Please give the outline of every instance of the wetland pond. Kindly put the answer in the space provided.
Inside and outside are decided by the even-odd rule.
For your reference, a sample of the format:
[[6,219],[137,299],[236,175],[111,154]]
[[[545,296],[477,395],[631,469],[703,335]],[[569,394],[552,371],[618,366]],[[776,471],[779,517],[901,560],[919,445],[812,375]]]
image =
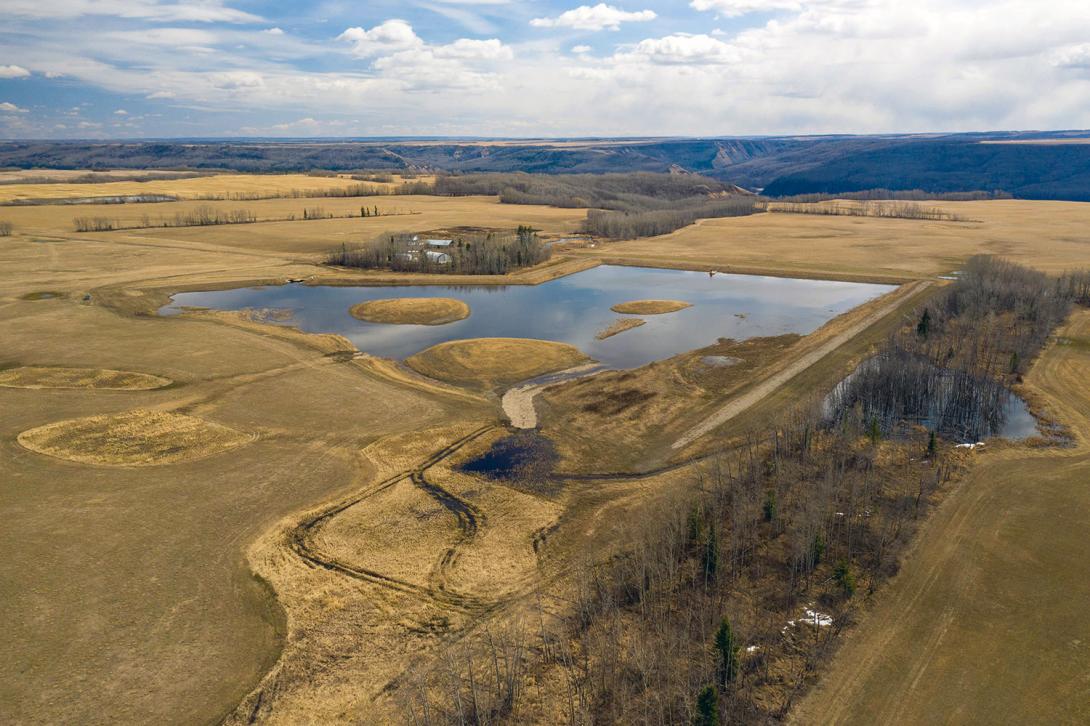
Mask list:
[[[298,327],[306,332],[342,334],[364,353],[400,360],[441,342],[484,337],[532,338],[572,344],[608,368],[632,368],[715,343],[718,338],[744,339],[793,333],[806,335],[836,316],[894,289],[888,285],[782,278],[616,266],[601,266],[535,286],[312,286],[298,284],[176,294],[159,314],[174,315],[186,308],[290,311],[270,316],[270,322]],[[444,326],[372,324],[352,317],[348,309],[362,301],[407,297],[447,297],[464,301],[471,309],[471,317]],[[693,306],[667,315],[623,316],[609,310],[612,305],[646,298],[678,299]],[[620,317],[644,317],[645,325],[602,340],[595,336]]]

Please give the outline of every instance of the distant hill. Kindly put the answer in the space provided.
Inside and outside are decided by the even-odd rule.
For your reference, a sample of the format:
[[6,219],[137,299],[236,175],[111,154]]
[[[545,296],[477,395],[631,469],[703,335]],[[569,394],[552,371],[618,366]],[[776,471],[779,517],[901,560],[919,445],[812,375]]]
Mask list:
[[291,140],[194,140],[103,142],[10,141],[0,143],[0,167],[107,169],[219,169],[252,172],[387,170],[445,171],[454,173],[519,172],[547,174],[653,172],[693,172],[775,196],[814,193],[840,193],[877,188],[942,192],[961,191],[1002,191],[1024,198],[1090,200],[1090,144],[981,143],[1059,139],[1088,134],[1081,132],[1024,133],[998,132],[978,134],[670,139],[476,140],[431,139]]
[[763,192],[769,196],[780,196],[813,193],[840,193],[882,188],[898,190],[919,189],[930,192],[985,191],[1001,190],[1020,198],[1090,201],[1090,144],[1056,144],[982,143],[975,141],[936,141],[928,143],[913,142],[841,156],[801,171],[786,174],[775,179]]

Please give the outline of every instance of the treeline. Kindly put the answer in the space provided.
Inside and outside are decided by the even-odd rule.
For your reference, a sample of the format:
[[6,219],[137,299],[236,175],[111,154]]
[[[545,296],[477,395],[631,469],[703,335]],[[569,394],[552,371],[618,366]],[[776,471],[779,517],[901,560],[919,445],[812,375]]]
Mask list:
[[899,559],[937,490],[948,481],[956,466],[941,449],[928,455],[926,437],[899,444],[866,437],[866,422],[858,419],[823,428],[815,415],[801,415],[705,463],[694,486],[630,516],[618,555],[575,567],[569,590],[542,594],[521,628],[467,638],[443,653],[429,670],[417,673],[401,694],[408,722],[423,724],[552,722],[676,724],[765,723],[781,720],[824,663],[835,635],[850,621],[854,599],[894,573]]
[[552,252],[538,237],[535,230],[527,226],[521,226],[515,231],[465,233],[456,235],[448,246],[431,246],[419,235],[408,233],[383,234],[379,239],[355,248],[349,248],[345,245],[328,256],[325,263],[336,266],[404,272],[487,275],[499,275],[547,261]]
[[[407,721],[425,724],[546,722],[699,724],[776,722],[784,719],[795,701],[816,679],[841,628],[852,623],[856,599],[896,573],[900,559],[937,496],[966,463],[939,431],[920,427],[916,405],[901,395],[888,428],[878,421],[897,379],[890,375],[886,385],[864,385],[830,417],[817,406],[805,406],[766,432],[753,434],[700,466],[694,483],[627,515],[627,537],[607,560],[576,566],[565,590],[539,594],[521,626],[463,639],[443,652],[427,671],[416,672],[400,693]],[[963,397],[984,399],[1015,374],[995,364],[1008,352],[1023,351],[1028,361],[1063,317],[1088,275],[1058,279],[990,258],[973,258],[960,279],[925,307],[883,347],[882,355],[900,356],[912,366],[943,366],[962,374]],[[925,392],[919,392],[920,407],[930,406]]]
[[0,179],[0,185],[49,184],[91,184],[121,182],[135,182],[190,179],[212,175],[216,172],[199,172],[195,171],[181,172],[173,172],[164,171],[158,172],[123,174],[89,173],[76,176],[29,176]]
[[768,212],[828,216],[842,216],[909,219],[919,220],[964,222],[970,220],[965,216],[952,213],[936,207],[925,207],[912,202],[887,202],[865,201],[860,204],[844,205],[838,204],[803,202],[767,202],[766,207]]
[[115,219],[103,217],[78,217],[73,220],[75,232],[95,232],[156,227],[174,227],[207,226],[254,223],[259,221],[254,213],[246,209],[228,210],[220,210],[207,206],[202,206],[194,209],[176,213],[173,217],[160,217],[153,222],[148,215],[144,215],[140,222],[127,224]]
[[1052,332],[1067,316],[1073,303],[1080,299],[1079,276],[1050,277],[1040,272],[988,256],[971,258],[960,277],[920,313],[916,325],[899,331],[877,355],[867,361],[831,394],[831,401],[837,416],[854,409],[885,435],[904,425],[922,426],[941,435],[963,441],[976,441],[998,433],[1003,424],[1010,391]]
[[744,216],[760,212],[763,208],[759,201],[751,197],[734,197],[712,200],[707,200],[673,209],[636,212],[617,212],[589,210],[584,226],[584,231],[589,234],[612,239],[629,239],[666,234],[694,223],[699,219]]
[[669,209],[680,201],[705,200],[712,196],[733,192],[735,188],[709,178],[691,174],[630,173],[626,174],[533,175],[529,174],[477,174],[460,176],[444,175],[437,177],[434,187],[434,194],[454,196],[482,195],[499,196],[504,203],[544,205],[568,208],[591,208],[633,212],[654,209]]
[[380,210],[378,206],[361,206],[359,214],[352,212],[336,214],[321,207],[305,207],[300,217],[294,213],[281,217],[259,219],[255,213],[247,209],[219,210],[205,204],[192,210],[180,211],[169,217],[163,216],[153,218],[146,214],[134,223],[106,217],[77,217],[72,221],[76,232],[96,232],[122,230],[246,224],[261,222],[283,222],[399,216],[415,212],[409,211]]
[[1067,294],[1070,295],[1076,304],[1087,306],[1090,305],[1090,271],[1067,273],[1063,278],[1063,282],[1068,288]]
[[589,209],[583,232],[612,239],[626,239],[670,233],[703,218],[740,216],[762,211],[761,202],[754,196],[740,193],[735,187],[699,175],[681,174],[632,173],[628,174],[577,175],[477,174],[461,176],[445,175],[437,177],[431,193],[450,196],[483,195],[499,196],[502,203],[552,206],[564,208]]
[[405,182],[390,186],[379,186],[375,184],[354,184],[341,187],[301,189],[293,189],[277,192],[245,191],[198,195],[192,198],[201,201],[255,201],[273,199],[326,198],[344,198],[404,195],[424,193],[421,189],[432,189],[430,184],[418,182]]
[[869,190],[836,194],[817,193],[786,196],[775,198],[781,202],[813,203],[840,200],[877,201],[948,201],[954,202],[969,201],[981,201],[1003,199],[1013,199],[1012,195],[1001,191],[930,192],[919,189],[909,190],[870,189]]

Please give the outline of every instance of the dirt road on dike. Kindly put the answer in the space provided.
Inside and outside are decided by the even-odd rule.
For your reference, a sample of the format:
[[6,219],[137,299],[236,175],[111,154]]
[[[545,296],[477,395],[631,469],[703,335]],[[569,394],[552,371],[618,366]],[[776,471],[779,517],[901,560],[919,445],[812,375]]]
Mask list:
[[752,407],[808,368],[899,308],[907,297],[920,291],[931,285],[931,281],[922,281],[913,284],[894,294],[889,302],[847,329],[794,361],[785,368],[759,383],[741,395],[732,399],[702,422],[692,428],[671,445],[673,450],[680,450]]

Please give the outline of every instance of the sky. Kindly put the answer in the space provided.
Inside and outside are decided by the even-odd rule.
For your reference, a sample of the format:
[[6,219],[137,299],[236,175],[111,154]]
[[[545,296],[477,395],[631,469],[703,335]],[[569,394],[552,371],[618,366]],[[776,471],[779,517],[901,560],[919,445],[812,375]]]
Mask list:
[[1090,128],[1090,0],[621,0],[584,4],[569,0],[334,0],[310,3],[280,0],[2,0],[0,32],[0,138],[342,137],[389,136],[565,137],[582,136],[707,136]]

